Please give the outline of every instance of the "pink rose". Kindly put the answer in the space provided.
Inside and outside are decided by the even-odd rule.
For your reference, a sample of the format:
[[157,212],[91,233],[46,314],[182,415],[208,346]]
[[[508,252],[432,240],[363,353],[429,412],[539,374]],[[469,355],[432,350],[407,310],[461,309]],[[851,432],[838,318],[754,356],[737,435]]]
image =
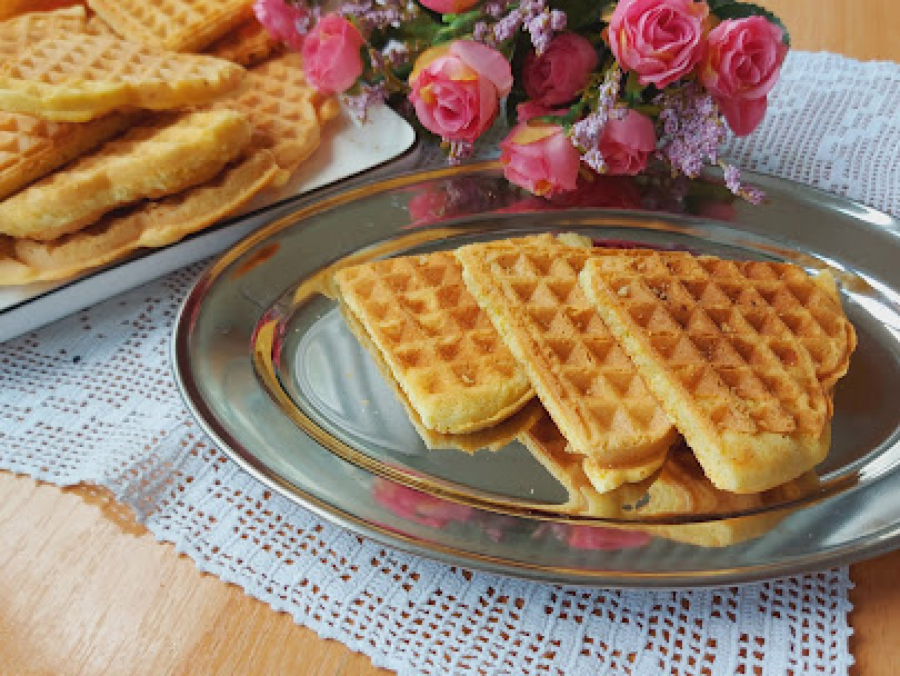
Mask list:
[[767,105],[767,96],[778,79],[781,67],[787,53],[787,46],[783,43],[783,30],[760,16],[724,21],[709,33],[708,49],[701,71],[701,81],[716,101],[733,132],[741,137],[750,133],[758,126],[764,116]]
[[609,173],[621,175],[636,175],[646,167],[648,156],[656,148],[656,137],[653,122],[646,116],[633,110],[628,110],[624,118],[611,117],[606,124],[598,146]]
[[540,104],[550,106],[559,105],[571,101],[586,84],[589,76],[598,65],[598,57],[590,42],[580,35],[573,33],[564,33],[554,37],[541,57],[532,51],[526,57],[523,69],[523,81],[525,90],[529,97]]
[[[580,154],[567,137],[562,127],[553,124],[530,122],[525,119],[517,124],[501,144],[501,161],[506,179],[537,195],[548,197],[560,192],[570,191],[576,188],[580,164]],[[520,110],[520,118],[529,118]]]
[[442,14],[457,14],[466,11],[475,5],[480,0],[420,0],[420,3],[429,9]]
[[409,97],[423,126],[444,138],[452,141],[473,142],[491,125],[499,109],[499,101],[511,90],[513,79],[509,62],[496,50],[480,43],[469,41],[457,41],[426,50],[420,55],[409,78],[411,89]]
[[363,65],[360,50],[364,43],[364,38],[352,24],[342,17],[335,14],[330,14],[321,19],[304,40],[302,51],[304,71],[311,84],[323,93],[340,93],[351,87],[362,73]]
[[653,84],[662,88],[690,73],[703,56],[705,24],[709,9],[705,2],[694,2],[690,0],[620,0],[610,20],[608,38],[611,50],[623,69],[637,72],[641,85]]
[[306,9],[295,5],[289,5],[283,0],[257,0],[253,5],[254,13],[259,21],[273,37],[286,44],[295,51],[302,51],[303,37],[297,27],[298,25],[305,25],[309,19],[309,15]]

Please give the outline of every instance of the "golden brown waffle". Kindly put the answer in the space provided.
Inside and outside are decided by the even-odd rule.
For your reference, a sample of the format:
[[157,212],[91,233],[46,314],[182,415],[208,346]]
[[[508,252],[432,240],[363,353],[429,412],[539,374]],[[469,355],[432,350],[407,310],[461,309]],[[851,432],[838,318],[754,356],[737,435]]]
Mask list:
[[181,191],[209,180],[247,148],[251,139],[251,127],[245,116],[233,110],[203,110],[180,114],[166,114],[131,130],[120,138],[109,142],[93,153],[48,176],[0,203],[0,234],[46,241],[82,229],[113,209],[146,198],[156,198]]
[[84,32],[86,28],[86,13],[83,7],[77,6],[46,12],[31,12],[6,21],[0,22],[0,62],[14,57],[31,45],[46,38],[57,35]]
[[244,112],[252,122],[254,129],[254,144],[272,150],[278,164],[284,170],[283,181],[302,164],[315,150],[321,141],[321,126],[332,112],[336,113],[335,98],[322,96],[307,82],[303,73],[300,56],[296,54],[285,54],[269,60],[249,70],[240,93],[220,104]]
[[533,395],[528,380],[462,282],[460,266],[450,252],[375,261],[339,271],[334,278],[338,293],[370,339],[426,428],[443,433],[461,434],[488,428],[507,418],[523,407]]
[[818,379],[807,319],[812,320],[824,335],[845,334],[845,318],[833,299],[800,268],[784,264],[727,261],[712,257],[673,252],[644,252],[639,255],[610,251],[589,261],[580,276],[583,288],[634,363],[658,401],[682,433],[715,487],[734,492],[759,492],[781,484],[808,471],[826,456],[829,440],[830,403]]
[[609,490],[624,482],[638,480],[653,473],[661,464],[677,433],[644,384],[627,355],[622,350],[580,288],[577,275],[591,254],[591,249],[568,246],[548,235],[465,246],[455,252],[463,265],[466,284],[527,373],[545,408],[568,440],[574,452],[596,459],[598,469],[594,477],[598,490]]
[[0,65],[0,106],[5,110],[38,116],[55,121],[84,122],[118,109],[131,107],[161,110],[205,103],[237,87],[245,71],[236,64],[204,55],[178,54],[156,50],[107,36],[83,34],[73,34],[45,40],[33,45]]
[[158,0],[152,3],[141,0],[88,0],[88,5],[120,35],[128,40],[153,47],[175,51],[197,52],[202,50],[218,38],[252,16],[252,0]]
[[84,124],[56,123],[31,116],[0,112],[0,199],[5,198],[23,187],[122,131],[136,119],[134,114],[115,113]]
[[210,182],[156,202],[145,202],[122,214],[111,215],[79,232],[46,242],[0,236],[0,284],[8,285],[68,278],[119,259],[139,248],[166,246],[192,233],[205,228],[235,212],[269,184],[278,169],[269,151],[258,151],[225,169]]
[[[735,262],[706,257],[719,270],[715,274],[725,276],[746,274],[761,278],[783,273],[788,287],[779,292],[780,297],[771,304],[777,309],[779,318],[802,344],[812,360],[817,376],[824,390],[829,391],[847,372],[851,355],[855,349],[857,342],[855,330],[844,314],[837,285],[831,273],[824,269],[811,277],[797,267],[773,268],[765,263]],[[622,256],[648,260],[647,267],[651,269],[649,261],[658,257],[658,251],[646,249],[610,250],[596,249],[598,255]],[[690,253],[672,252],[663,254],[672,259],[692,260]],[[774,297],[777,282],[767,293]],[[765,286],[765,282],[759,281],[755,283]],[[738,268],[745,272],[732,272]]]
[[251,18],[217,40],[206,49],[206,53],[217,58],[225,59],[247,67],[260,63],[280,49],[280,44],[265,28],[256,18]]
[[627,484],[615,490],[601,494],[593,489],[578,456],[566,450],[567,441],[546,414],[518,437],[533,455],[569,492],[570,500],[559,511],[583,516],[630,521],[623,528],[641,530],[652,535],[705,547],[722,547],[758,536],[777,523],[784,515],[778,511],[737,518],[712,519],[707,522],[672,525],[649,525],[650,521],[663,517],[673,521],[687,517],[716,516],[731,517],[756,511],[810,494],[818,484],[816,476],[810,473],[769,491],[757,494],[743,495],[723,491],[713,486],[689,449],[679,443],[672,449],[660,470],[653,476],[637,484]]
[[544,414],[540,403],[532,398],[521,410],[495,425],[473,432],[456,434],[437,432],[426,427],[395,378],[383,356],[364,328],[344,301],[338,296],[338,304],[348,326],[362,345],[368,352],[387,383],[405,409],[410,422],[428,448],[432,450],[453,449],[471,453],[484,449],[494,451],[501,449],[534,424]]

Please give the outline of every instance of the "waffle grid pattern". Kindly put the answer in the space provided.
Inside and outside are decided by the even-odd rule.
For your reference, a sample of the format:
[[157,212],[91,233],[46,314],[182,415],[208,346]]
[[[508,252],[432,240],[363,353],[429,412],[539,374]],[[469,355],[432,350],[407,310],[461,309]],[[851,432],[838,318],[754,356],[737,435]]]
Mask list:
[[[428,255],[389,259],[346,269],[335,275],[343,298],[366,329],[426,427],[444,432],[468,432],[483,426],[503,410],[525,400],[530,389],[524,374],[484,313],[466,289],[462,279],[460,266],[451,253],[438,252]],[[464,409],[472,412],[472,418],[451,422],[442,418],[447,400],[465,399]],[[482,402],[492,392],[503,393],[493,404]]]
[[88,0],[89,6],[123,37],[146,45],[174,51],[199,51],[240,23],[252,16],[251,0],[219,0],[212,2],[205,0],[156,0],[150,3],[139,0]]
[[[483,306],[500,319],[495,323],[509,327],[502,333],[527,369],[540,399],[577,453],[601,458],[605,464],[634,464],[633,447],[656,443],[667,448],[672,426],[649,392],[629,359],[585,296],[578,283],[578,274],[591,254],[590,250],[556,244],[549,235],[466,247],[456,253],[465,266],[467,278],[480,290],[476,293]],[[653,448],[653,455],[659,455],[660,448]]]
[[236,87],[243,77],[244,69],[231,62],[204,55],[167,53],[104,35],[74,34],[38,42],[0,66],[0,98],[6,108],[17,112],[38,113],[47,118],[83,122],[110,110],[128,106],[159,109],[201,104]]
[[0,22],[0,63],[15,56],[24,50],[30,45],[52,36],[86,32],[86,15],[83,7],[77,6],[50,12],[37,12],[29,13],[13,19]]
[[[719,428],[750,434],[762,432],[820,434],[831,413],[817,376],[813,359],[805,344],[822,345],[814,351],[822,364],[831,336],[839,339],[844,333],[841,313],[803,271],[790,265],[761,262],[737,262],[679,253],[649,253],[645,255],[615,255],[598,257],[588,268],[589,283],[605,289],[604,297],[613,298],[636,331],[646,332],[653,355],[664,369],[671,369],[696,405]],[[791,328],[803,331],[804,342]]]
[[254,126],[254,146],[271,149],[279,166],[287,172],[292,172],[317,148],[320,141],[320,127],[317,109],[326,99],[310,86],[304,75],[300,58],[298,54],[286,54],[269,60],[248,71],[240,94],[223,104],[246,114]]

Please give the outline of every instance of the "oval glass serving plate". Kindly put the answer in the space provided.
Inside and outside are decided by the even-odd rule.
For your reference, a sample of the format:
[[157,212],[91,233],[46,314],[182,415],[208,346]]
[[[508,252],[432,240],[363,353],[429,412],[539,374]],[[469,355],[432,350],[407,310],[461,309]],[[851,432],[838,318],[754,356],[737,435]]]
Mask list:
[[[735,199],[714,175],[688,183],[650,178],[603,177],[560,202],[534,198],[507,184],[494,165],[472,165],[398,177],[319,200],[268,226],[224,255],[202,276],[182,307],[173,339],[174,370],[186,402],[203,427],[229,456],[271,488],[361,535],[454,564],[559,583],[623,587],[667,587],[732,584],[846,563],[890,549],[900,541],[900,272],[900,224],[890,216],[825,193],[758,174],[747,177],[767,193],[766,203],[756,207]],[[675,447],[662,471],[645,481],[586,502],[564,470],[571,458],[547,435],[533,434],[524,445],[522,434],[546,423],[539,404],[529,405],[490,437],[469,439],[469,449],[427,447],[368,352],[351,332],[331,292],[331,276],[342,267],[371,259],[452,249],[467,243],[540,232],[576,232],[608,245],[679,249],[731,258],[788,261],[812,270],[829,269],[838,281],[845,310],[860,339],[847,375],[836,385],[830,454],[812,473],[759,496],[732,496],[711,487],[686,447]],[[432,440],[431,447],[461,445]]]

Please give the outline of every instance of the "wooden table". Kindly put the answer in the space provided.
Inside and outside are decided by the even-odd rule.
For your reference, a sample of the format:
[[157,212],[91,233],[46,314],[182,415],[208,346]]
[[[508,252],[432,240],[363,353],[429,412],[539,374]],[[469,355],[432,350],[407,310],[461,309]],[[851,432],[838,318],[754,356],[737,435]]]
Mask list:
[[[289,673],[329,676],[361,676],[387,672],[373,667],[368,659],[333,641],[326,641],[234,587],[198,571],[191,560],[176,554],[170,545],[157,543],[106,491],[85,486],[62,490],[0,471],[0,673],[77,674],[251,673],[266,674]],[[776,11],[790,28],[796,49],[835,51],[859,58],[900,60],[900,4],[889,0],[765,0],[762,4]],[[866,675],[897,673],[900,662],[900,586],[896,581],[900,551],[852,567],[851,574],[855,582],[852,649],[858,661],[856,673]]]

